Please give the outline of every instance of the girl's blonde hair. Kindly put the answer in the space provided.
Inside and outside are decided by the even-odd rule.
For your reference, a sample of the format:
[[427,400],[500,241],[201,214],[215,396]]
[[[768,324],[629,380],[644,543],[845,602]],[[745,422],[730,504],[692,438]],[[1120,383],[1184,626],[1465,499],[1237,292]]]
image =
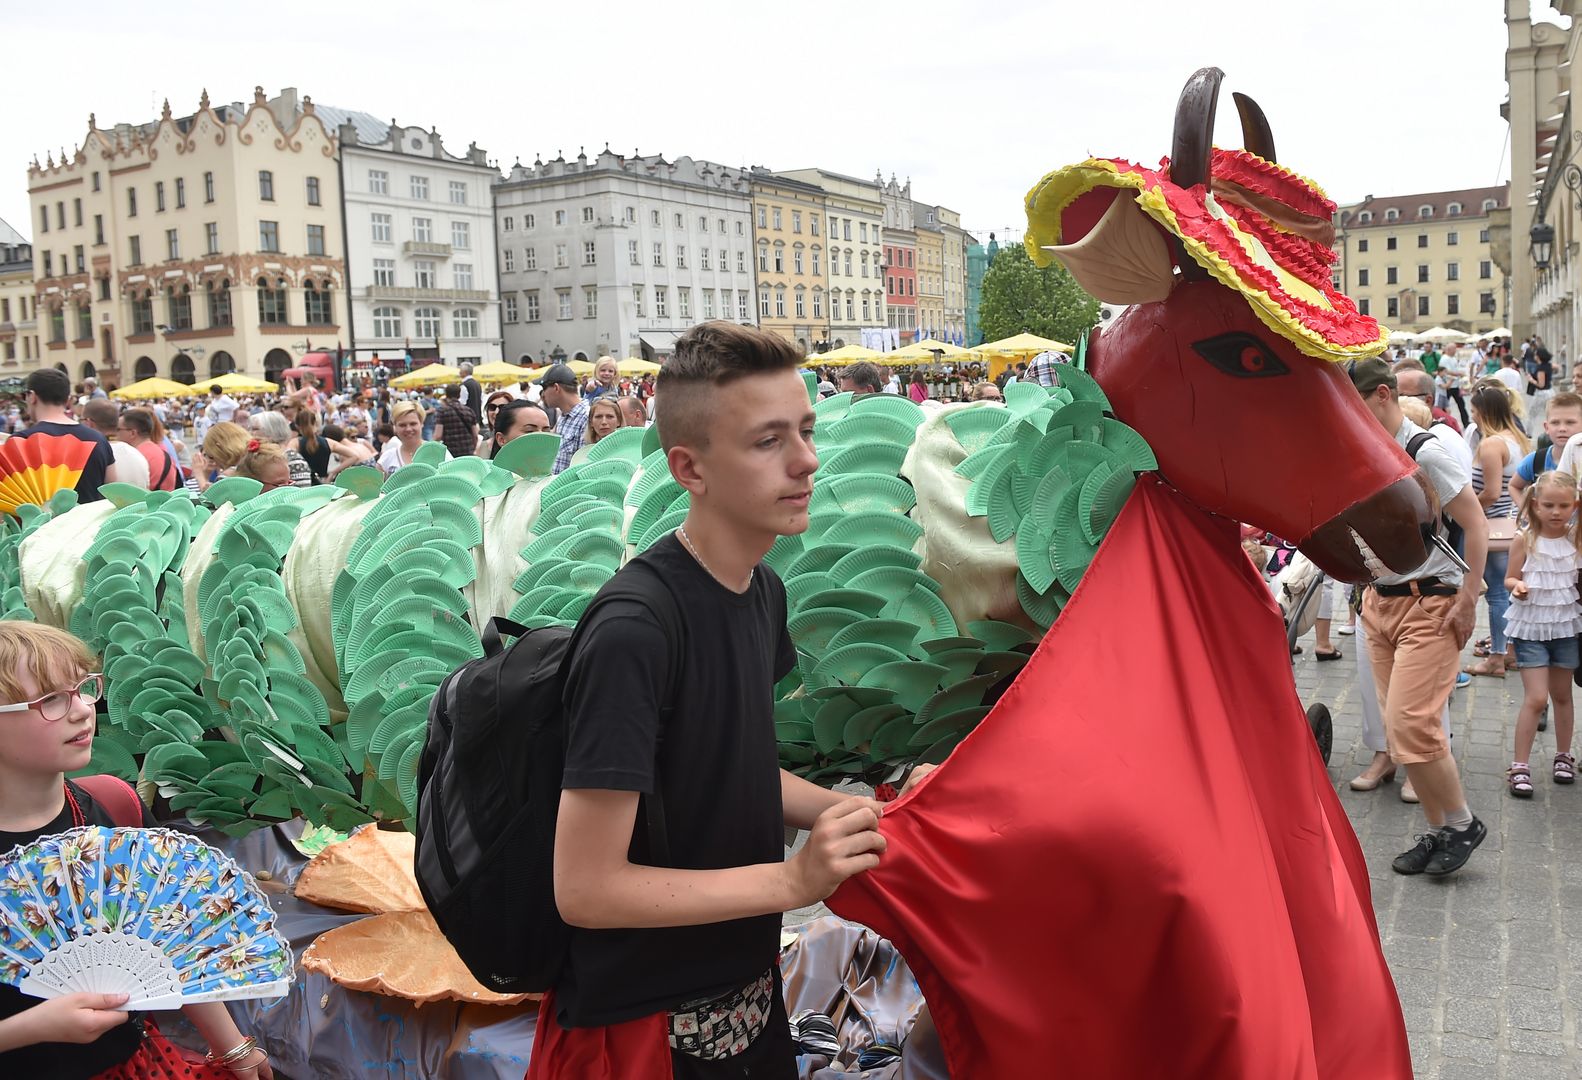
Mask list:
[[248,445],[236,466],[235,475],[247,477],[264,482],[264,470],[275,463],[286,463],[289,470],[289,463],[283,448],[272,442],[254,439]]
[[594,400],[589,409],[587,434],[590,444],[598,441],[599,437],[592,425],[593,414],[598,409],[606,407],[614,414],[617,429],[624,426],[624,417],[621,409],[610,395],[606,394]]
[[[1527,549],[1530,553],[1539,538],[1538,528],[1531,513],[1532,505],[1541,488],[1557,488],[1570,493],[1574,504],[1578,496],[1578,481],[1572,474],[1556,470],[1550,470],[1540,474],[1523,494],[1519,514],[1519,520]],[[1571,531],[1573,542],[1578,544],[1578,551],[1582,553],[1582,530],[1578,530],[1573,520]]]
[[1404,415],[1415,424],[1426,430],[1432,426],[1433,420],[1431,408],[1424,402],[1417,398],[1401,397],[1398,403]]
[[20,684],[19,675],[30,675],[40,694],[70,687],[96,668],[97,658],[84,642],[66,631],[42,624],[22,621],[0,621],[0,693],[8,704],[20,704],[32,696]]
[[202,449],[203,455],[221,469],[230,469],[236,467],[246,452],[251,437],[246,429],[235,423],[227,421],[217,423],[210,427],[203,441]]

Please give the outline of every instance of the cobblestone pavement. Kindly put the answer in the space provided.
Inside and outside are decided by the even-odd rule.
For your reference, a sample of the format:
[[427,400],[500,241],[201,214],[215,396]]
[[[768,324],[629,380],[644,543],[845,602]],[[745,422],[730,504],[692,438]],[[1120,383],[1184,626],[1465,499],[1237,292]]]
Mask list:
[[1399,801],[1400,781],[1365,794],[1344,786],[1372,757],[1362,745],[1354,637],[1333,637],[1346,658],[1321,665],[1312,660],[1313,642],[1309,634],[1295,666],[1296,685],[1304,705],[1322,700],[1334,712],[1335,736],[1329,771],[1366,854],[1384,951],[1395,978],[1411,1042],[1415,1075],[1422,1080],[1577,1080],[1582,1077],[1582,787],[1557,787],[1548,779],[1554,731],[1540,733],[1532,755],[1536,792],[1528,803],[1507,796],[1502,774],[1509,764],[1521,685],[1514,671],[1503,680],[1479,678],[1451,698],[1453,745],[1472,810],[1487,823],[1490,834],[1462,871],[1445,881],[1395,875],[1389,860],[1409,846],[1423,823],[1419,808]]

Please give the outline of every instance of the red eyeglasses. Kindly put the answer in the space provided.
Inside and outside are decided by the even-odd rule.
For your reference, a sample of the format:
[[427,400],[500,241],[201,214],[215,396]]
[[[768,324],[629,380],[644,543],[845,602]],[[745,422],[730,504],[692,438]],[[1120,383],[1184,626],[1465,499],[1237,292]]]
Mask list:
[[75,687],[50,693],[28,702],[0,706],[0,713],[25,712],[36,708],[44,719],[54,722],[63,719],[69,714],[74,698],[81,698],[85,703],[94,704],[104,695],[104,675],[100,673],[90,673]]

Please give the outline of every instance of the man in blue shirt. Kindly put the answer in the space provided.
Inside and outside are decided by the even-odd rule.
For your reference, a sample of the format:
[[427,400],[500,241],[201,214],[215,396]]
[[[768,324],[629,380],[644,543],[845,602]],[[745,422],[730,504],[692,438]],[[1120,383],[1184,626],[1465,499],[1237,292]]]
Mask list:
[[557,475],[569,466],[572,457],[583,444],[591,400],[582,400],[580,393],[579,380],[571,368],[562,362],[552,365],[536,383],[541,389],[541,397],[544,404],[560,410],[562,415],[556,430],[562,439],[552,472]]

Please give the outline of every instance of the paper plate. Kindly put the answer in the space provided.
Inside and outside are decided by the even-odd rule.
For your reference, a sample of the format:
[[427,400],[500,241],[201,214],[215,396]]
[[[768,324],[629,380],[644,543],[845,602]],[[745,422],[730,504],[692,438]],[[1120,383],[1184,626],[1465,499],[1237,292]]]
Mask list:
[[652,524],[639,539],[636,545],[639,554],[676,529],[684,523],[687,515],[687,510],[677,510],[667,512]]
[[870,618],[877,618],[886,606],[886,598],[878,594],[842,587],[821,590],[813,593],[802,600],[801,607],[805,609],[828,607],[842,608],[853,611]]
[[902,514],[908,514],[917,503],[916,493],[911,484],[899,477],[874,474],[853,473],[833,475],[815,485],[813,501],[831,504],[848,513],[880,511]]
[[828,641],[827,652],[853,644],[870,643],[883,645],[907,656],[916,656],[915,648],[917,627],[909,623],[896,620],[872,619],[860,619],[847,624],[837,630]]
[[1057,588],[1053,588],[1043,595],[1034,590],[1024,576],[1019,571],[1015,580],[1017,599],[1025,614],[1036,624],[1046,628],[1054,623],[1058,617],[1062,604],[1062,592]]
[[1054,370],[1061,389],[1069,392],[1073,400],[1098,402],[1106,411],[1111,411],[1111,404],[1097,381],[1084,371],[1069,363],[1055,365]]
[[914,571],[921,565],[921,558],[913,550],[882,544],[871,547],[855,549],[838,560],[830,570],[838,578],[851,578],[870,570],[883,567],[891,567]]
[[853,400],[853,395],[850,391],[835,394],[814,403],[814,411],[817,418],[821,421],[836,421],[847,415]]
[[831,543],[849,543],[855,546],[886,545],[911,550],[923,534],[923,528],[911,519],[899,514],[876,511],[869,511],[847,515],[825,533],[825,541]]
[[854,545],[822,544],[815,546],[807,547],[790,565],[782,576],[788,581],[792,578],[806,573],[829,572],[841,558],[857,549]]
[[778,573],[782,573],[791,563],[803,553],[805,546],[803,536],[795,534],[786,534],[778,537],[764,557],[762,561]]
[[910,711],[900,704],[891,703],[862,708],[848,719],[841,737],[841,744],[850,751],[862,752],[885,724],[903,717],[910,717]]
[[865,394],[854,399],[847,412],[847,417],[863,417],[877,415],[898,419],[911,425],[915,429],[925,419],[925,414],[919,405],[902,395],[878,394]]
[[938,664],[908,659],[878,664],[863,673],[858,682],[858,686],[877,687],[893,690],[897,693],[897,703],[914,713],[937,692],[940,680],[947,674],[946,668]]
[[951,650],[944,650],[927,654],[926,659],[930,662],[946,668],[946,675],[940,679],[940,685],[950,685],[969,678],[978,673],[978,668],[984,655],[981,648],[959,648]]
[[939,595],[928,588],[919,585],[914,587],[909,594],[887,604],[882,610],[883,617],[908,622],[918,626],[920,638],[937,638],[957,635],[957,626],[949,609]]
[[910,747],[919,750],[928,748],[946,737],[955,737],[958,741],[978,725],[992,711],[986,707],[974,707],[960,710],[940,716],[924,724],[919,725],[913,732]]
[[[846,445],[881,442],[908,449],[915,439],[917,423],[901,417],[871,411],[860,414],[854,411],[844,418],[828,425],[824,437],[831,443]],[[816,435],[816,445],[823,445],[818,441]]]
[[906,596],[914,587],[921,587],[937,593],[941,590],[939,584],[927,575],[918,571],[899,566],[878,566],[849,579],[848,587],[874,593],[893,600]]
[[536,432],[514,438],[496,452],[492,460],[494,464],[524,478],[539,477],[549,475],[559,450],[561,440],[559,435],[547,432]]
[[908,712],[883,724],[870,741],[868,756],[875,761],[890,761],[899,762],[907,759],[911,737],[915,729],[915,717]]
[[829,682],[838,682],[852,686],[859,685],[864,674],[879,665],[907,659],[905,655],[896,650],[878,644],[864,643],[849,646],[829,653],[815,667],[816,675]]
[[982,402],[959,408],[948,410],[945,416],[945,422],[968,455],[973,455],[989,446],[991,438],[1014,417],[1008,410],[986,402]]
[[814,743],[822,754],[831,755],[841,748],[848,720],[862,708],[850,698],[841,697],[827,700],[822,703],[813,718]]
[[817,481],[836,475],[859,473],[872,473],[894,476],[899,472],[907,452],[906,448],[884,443],[852,445],[822,461],[815,475]]
[[810,607],[807,602],[814,594],[838,588],[841,583],[827,572],[804,572],[784,582],[789,610],[798,611]]
[[589,446],[586,461],[593,463],[617,457],[625,458],[634,465],[644,456],[643,445],[648,428],[621,427]]
[[239,505],[256,496],[262,491],[263,486],[260,482],[249,477],[234,476],[224,478],[210,485],[201,497],[212,506],[218,507],[227,503]]
[[963,709],[979,707],[983,704],[985,697],[999,681],[998,677],[992,676],[977,676],[946,686],[927,700],[917,712],[918,724],[925,724],[936,718],[954,713]]
[[798,648],[814,655],[825,655],[830,651],[832,637],[864,618],[861,614],[844,608],[813,608],[796,611],[788,620],[787,627]]
[[575,562],[598,565],[612,572],[619,568],[625,549],[617,535],[612,531],[592,531],[577,525],[572,525],[577,533],[559,549],[562,556]]

